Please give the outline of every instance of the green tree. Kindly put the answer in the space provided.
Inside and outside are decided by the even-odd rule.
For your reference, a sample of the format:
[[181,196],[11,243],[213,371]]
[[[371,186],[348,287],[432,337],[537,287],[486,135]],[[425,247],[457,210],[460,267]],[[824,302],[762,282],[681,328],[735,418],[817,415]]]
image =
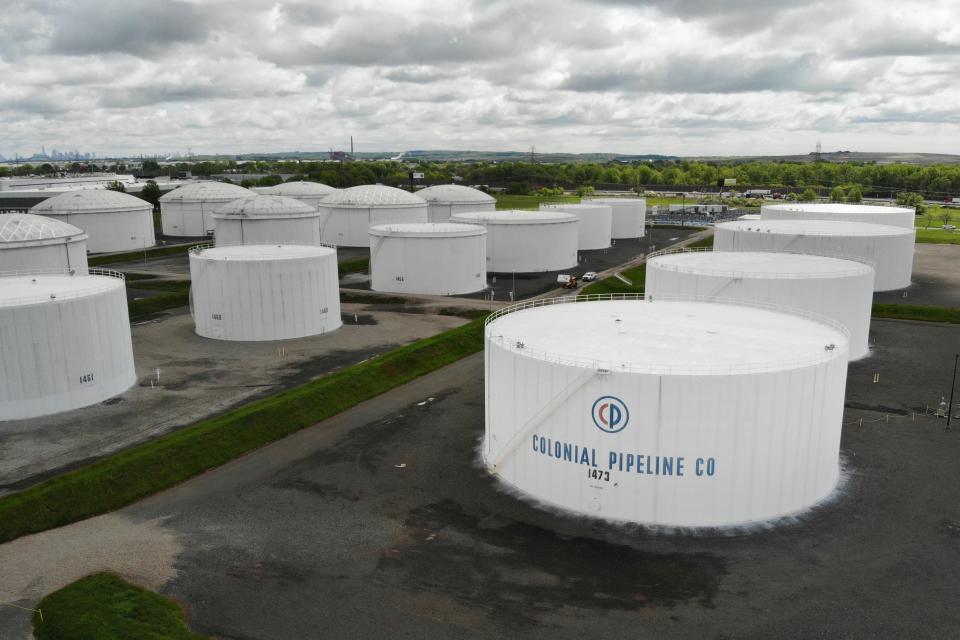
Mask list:
[[817,200],[817,194],[812,188],[808,187],[799,195],[798,200],[802,202],[811,202]]
[[141,168],[142,174],[153,175],[158,175],[160,172],[160,165],[156,160],[152,159],[148,159],[143,161]]
[[861,189],[859,185],[854,184],[847,189],[846,198],[847,203],[861,203],[863,198]]
[[587,196],[591,196],[595,194],[595,188],[592,186],[579,186],[576,191],[577,195],[582,197]]
[[139,195],[139,197],[151,203],[155,211],[159,205],[159,199],[161,195],[161,191],[155,180],[147,180]]
[[927,211],[924,201],[923,196],[918,193],[912,192],[902,192],[897,195],[896,201],[898,205],[909,207],[914,207],[916,215],[922,215]]
[[833,202],[844,202],[846,198],[846,193],[842,186],[837,186],[832,189],[830,196],[830,200]]
[[124,184],[118,181],[111,181],[106,187],[107,190],[115,191],[120,192],[126,192],[126,188],[125,188]]

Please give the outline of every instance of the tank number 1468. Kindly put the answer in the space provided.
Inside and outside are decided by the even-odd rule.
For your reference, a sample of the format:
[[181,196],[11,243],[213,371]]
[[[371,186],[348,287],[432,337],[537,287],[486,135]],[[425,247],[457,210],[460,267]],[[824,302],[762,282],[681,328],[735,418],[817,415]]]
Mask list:
[[597,469],[588,468],[588,478],[596,480],[609,481],[610,479],[610,475],[609,471],[605,471]]

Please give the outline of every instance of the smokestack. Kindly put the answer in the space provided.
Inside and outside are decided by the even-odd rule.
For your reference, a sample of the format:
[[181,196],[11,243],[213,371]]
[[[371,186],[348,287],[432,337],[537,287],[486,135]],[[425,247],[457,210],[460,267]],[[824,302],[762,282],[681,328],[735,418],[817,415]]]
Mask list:
[[351,134],[350,138],[350,142],[351,146],[350,147],[350,152],[352,156],[354,153],[354,146],[353,137]]

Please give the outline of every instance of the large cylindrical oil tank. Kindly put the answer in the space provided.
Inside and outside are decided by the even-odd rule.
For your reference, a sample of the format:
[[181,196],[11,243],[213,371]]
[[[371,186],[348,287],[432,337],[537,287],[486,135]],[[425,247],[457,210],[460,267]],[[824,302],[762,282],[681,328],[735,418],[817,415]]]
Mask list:
[[371,252],[370,257],[371,288],[376,291],[444,295],[464,294],[483,290],[486,285],[486,229],[481,225],[447,223],[415,223],[372,226],[369,231]]
[[554,271],[570,268],[577,265],[578,219],[576,215],[560,211],[546,211],[503,210],[495,211],[463,213],[451,215],[451,222],[481,225],[486,228],[487,271],[495,273],[520,273]]
[[65,271],[71,270],[80,275],[87,275],[88,265],[86,246],[87,234],[77,227],[57,219],[29,214],[1,214],[0,219],[0,273],[9,272],[46,270]]
[[765,204],[761,206],[761,220],[774,220],[778,219],[797,220],[828,220],[882,224],[913,229],[915,225],[915,209],[901,207],[835,203],[785,203],[781,204]]
[[45,200],[31,208],[31,213],[58,219],[81,229],[88,234],[87,250],[94,253],[127,251],[147,248],[155,245],[153,206],[144,200],[128,194],[106,189],[88,189],[65,192]]
[[839,479],[839,453],[847,364],[847,337],[842,325],[762,308],[713,302],[674,300],[617,300],[572,302],[576,298],[556,298],[535,306],[524,305],[496,312],[485,327],[486,422],[482,456],[489,470],[510,485],[544,504],[599,518],[663,526],[718,527],[764,521],[798,513],[830,495]]
[[424,223],[428,221],[427,202],[418,196],[403,190],[382,185],[362,185],[337,191],[326,197],[320,204],[321,222],[321,238],[324,243],[336,246],[355,247],[369,247],[369,237],[368,230],[370,226],[382,224],[407,223]]
[[256,188],[256,192],[265,195],[272,195],[288,197],[298,200],[315,208],[319,207],[322,200],[337,190],[337,189],[326,184],[308,181],[292,181],[269,187]]
[[336,250],[330,247],[301,245],[244,245],[191,250],[190,254],[191,286],[191,307],[197,335],[215,339],[239,341],[264,341],[297,338],[330,332],[341,326]]
[[415,193],[428,202],[428,216],[430,222],[447,222],[453,214],[474,211],[493,211],[496,207],[496,201],[494,197],[477,189],[460,185],[449,184],[428,187]]
[[874,269],[870,265],[855,261],[820,256],[783,253],[687,251],[655,254],[647,260],[645,290],[647,298],[687,296],[743,300],[749,303],[763,303],[810,312],[835,320],[846,327],[850,335],[849,359],[854,360],[867,355],[873,291]]
[[640,238],[645,236],[646,208],[646,199],[633,197],[587,197],[582,199],[582,202],[588,204],[593,203],[607,205],[612,208],[612,225],[611,238],[618,239]]
[[232,184],[212,181],[192,183],[178,188],[160,197],[162,231],[165,236],[200,237],[212,234],[214,230],[214,213],[224,205],[237,199],[255,195],[251,190]]
[[737,220],[715,225],[714,251],[739,251],[784,252],[843,257],[861,261],[873,265],[876,272],[874,287],[877,292],[904,288],[910,285],[915,237],[914,229],[879,224],[817,220],[770,220],[750,221]]
[[545,203],[540,205],[541,211],[547,211],[558,210],[577,215],[579,219],[578,234],[578,250],[591,250],[604,249],[611,246],[613,209],[610,205],[591,203],[577,204]]
[[292,198],[273,195],[253,195],[226,203],[213,214],[216,240],[218,245],[253,244],[320,244],[320,214],[317,208]]
[[122,276],[110,277],[99,273],[91,275],[47,274],[28,276],[0,277],[0,420],[26,419],[79,408],[100,402],[123,392],[136,382],[125,287]]

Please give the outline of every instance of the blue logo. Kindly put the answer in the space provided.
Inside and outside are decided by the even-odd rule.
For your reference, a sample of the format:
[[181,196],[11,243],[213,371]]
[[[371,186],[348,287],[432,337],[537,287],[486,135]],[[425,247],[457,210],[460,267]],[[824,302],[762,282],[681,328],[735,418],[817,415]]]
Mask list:
[[594,402],[592,409],[592,418],[597,428],[606,433],[616,433],[622,431],[627,425],[629,421],[629,412],[625,403],[621,400],[612,396],[602,396]]

